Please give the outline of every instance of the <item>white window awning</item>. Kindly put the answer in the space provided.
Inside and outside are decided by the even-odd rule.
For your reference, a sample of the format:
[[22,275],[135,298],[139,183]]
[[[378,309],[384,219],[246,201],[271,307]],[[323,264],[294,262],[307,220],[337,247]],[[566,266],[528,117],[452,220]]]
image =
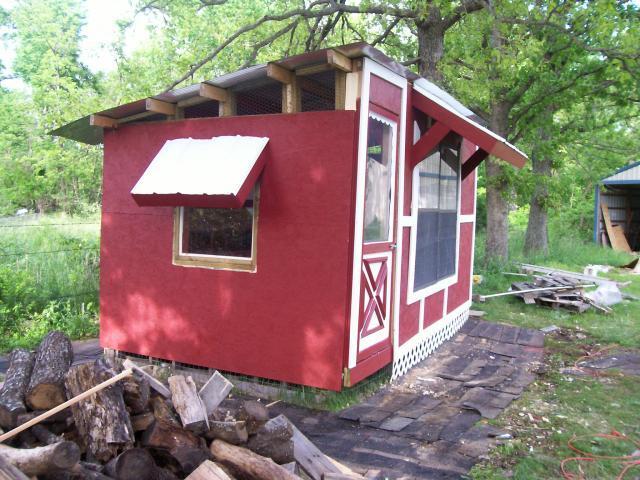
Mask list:
[[131,191],[132,196],[139,206],[183,206],[209,208],[240,208],[245,202],[264,166],[266,158],[264,150],[269,139],[265,137],[233,136],[221,136],[208,139],[181,138],[167,141],[152,161]]

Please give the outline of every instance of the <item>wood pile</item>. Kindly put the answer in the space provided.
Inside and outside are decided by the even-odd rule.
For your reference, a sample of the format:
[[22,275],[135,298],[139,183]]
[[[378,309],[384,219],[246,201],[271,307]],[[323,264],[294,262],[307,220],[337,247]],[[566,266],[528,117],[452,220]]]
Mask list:
[[610,313],[611,309],[605,306],[598,304],[585,295],[584,288],[591,285],[586,285],[572,278],[559,275],[547,275],[543,276],[535,276],[534,282],[514,282],[511,286],[512,291],[527,304],[536,304],[549,307],[555,309],[564,309],[574,313],[582,313],[591,308],[595,308],[604,313]]
[[0,390],[0,424],[7,433],[0,436],[0,478],[12,480],[34,478],[49,480],[171,480],[176,479],[205,480],[252,479],[258,480],[310,478],[314,480],[369,478],[357,474],[322,453],[283,414],[272,418],[266,405],[254,400],[244,400],[228,396],[232,385],[217,371],[200,390],[190,376],[174,375],[168,378],[168,386],[128,360],[117,368],[104,359],[73,366],[73,350],[67,337],[59,332],[50,332],[34,353],[19,348],[12,352],[4,384]]

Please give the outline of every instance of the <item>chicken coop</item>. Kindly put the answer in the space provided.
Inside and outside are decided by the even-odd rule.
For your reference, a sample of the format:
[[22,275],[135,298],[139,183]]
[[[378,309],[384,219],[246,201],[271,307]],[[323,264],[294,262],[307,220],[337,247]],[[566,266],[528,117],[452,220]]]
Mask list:
[[476,168],[489,154],[522,168],[527,156],[480,124],[476,116],[452,96],[367,44],[359,43],[306,53],[248,68],[89,115],[56,130],[54,134],[91,144],[104,144],[103,198],[101,227],[100,340],[103,347],[157,359],[290,383],[336,390],[355,384],[389,365],[395,377],[403,374],[456,332],[469,316],[476,213]]

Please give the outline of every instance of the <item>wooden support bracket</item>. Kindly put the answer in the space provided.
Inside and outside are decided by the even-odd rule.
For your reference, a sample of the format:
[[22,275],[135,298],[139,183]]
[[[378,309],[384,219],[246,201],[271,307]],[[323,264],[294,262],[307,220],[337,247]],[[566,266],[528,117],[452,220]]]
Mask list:
[[90,125],[105,128],[117,128],[119,121],[115,119],[105,116],[92,114],[89,121]]
[[465,161],[462,164],[461,177],[463,181],[472,171],[476,169],[479,165],[489,154],[484,150],[478,149]]
[[334,50],[327,50],[327,63],[332,66],[332,67],[345,72],[351,72],[353,69],[352,60],[340,53]]
[[274,63],[267,63],[267,76],[272,79],[279,82],[287,85],[292,84],[295,80],[295,73],[280,66]]
[[426,133],[421,136],[417,143],[413,146],[411,158],[411,169],[419,163],[449,134],[450,130],[448,126],[440,122],[436,122],[428,129]]
[[176,105],[171,103],[151,98],[147,98],[145,104],[146,110],[166,115],[175,115],[176,111]]
[[202,97],[220,102],[227,102],[229,99],[229,94],[227,90],[216,86],[205,83],[200,83],[199,88],[199,96]]

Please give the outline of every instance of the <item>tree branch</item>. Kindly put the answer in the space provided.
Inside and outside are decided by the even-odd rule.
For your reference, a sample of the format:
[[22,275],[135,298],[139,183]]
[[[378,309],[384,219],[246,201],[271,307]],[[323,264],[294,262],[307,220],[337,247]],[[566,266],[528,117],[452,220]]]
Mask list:
[[454,10],[451,14],[443,19],[444,31],[446,31],[458,22],[459,22],[464,15],[470,13],[481,10],[487,6],[486,2],[483,0],[465,0],[458,6]]
[[249,57],[242,65],[240,69],[246,68],[253,64],[260,50],[296,27],[299,21],[299,19],[292,22],[265,39],[255,45]]
[[371,43],[371,46],[375,47],[376,45],[385,41],[388,36],[399,22],[400,22],[401,18],[397,17],[387,26],[387,27],[384,32]]
[[[303,18],[316,18],[325,17],[340,12],[344,13],[363,14],[381,14],[403,18],[415,18],[416,14],[414,11],[406,9],[383,6],[384,5],[355,6],[335,3],[334,0],[318,0],[306,8],[298,8],[290,10],[281,14],[271,15],[265,15],[253,23],[244,26],[238,29],[181,77],[168,86],[167,92],[189,78],[197,71],[206,64],[214,59],[221,51],[232,43],[239,37],[246,33],[256,29],[265,23],[283,21],[296,17]],[[312,8],[320,5],[326,6],[318,10]]]

